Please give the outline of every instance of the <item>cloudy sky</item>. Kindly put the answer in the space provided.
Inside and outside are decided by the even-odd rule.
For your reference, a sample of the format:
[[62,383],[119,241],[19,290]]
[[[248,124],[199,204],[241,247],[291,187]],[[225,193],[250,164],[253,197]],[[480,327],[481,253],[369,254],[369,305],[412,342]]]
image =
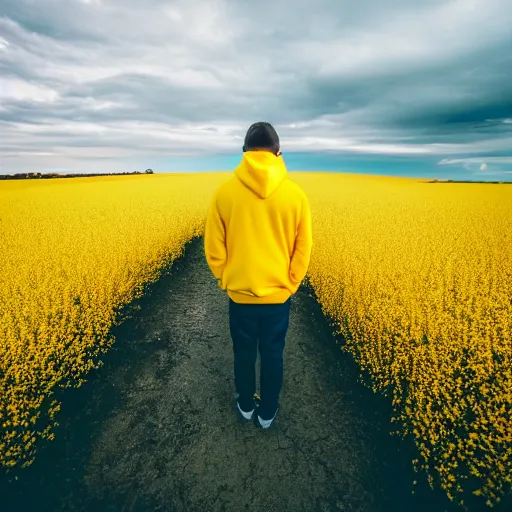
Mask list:
[[116,172],[153,169],[157,172],[205,170],[229,170],[238,163],[245,133],[250,124],[263,119],[273,123],[280,134],[283,155],[289,169],[335,170],[479,179],[512,179],[512,0],[259,0],[255,2],[231,0],[0,0],[0,173],[35,171]]

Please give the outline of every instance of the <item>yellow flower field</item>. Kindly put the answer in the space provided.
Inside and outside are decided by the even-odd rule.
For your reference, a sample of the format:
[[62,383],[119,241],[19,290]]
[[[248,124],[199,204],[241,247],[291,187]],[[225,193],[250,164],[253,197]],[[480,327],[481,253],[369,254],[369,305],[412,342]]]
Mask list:
[[[308,276],[326,315],[334,319],[347,343],[342,348],[353,355],[372,388],[387,395],[393,401],[397,431],[413,437],[418,448],[417,469],[426,471],[431,485],[441,485],[451,499],[462,501],[463,492],[479,494],[492,506],[512,484],[512,186],[482,184],[428,184],[419,180],[322,173],[289,173],[305,190],[311,202],[314,244]],[[188,239],[202,235],[206,211],[213,192],[232,172],[191,175],[153,175],[0,182],[0,425],[0,466],[30,465],[40,438],[52,438],[58,404],[51,397],[57,386],[79,386],[112,343],[107,332],[115,322],[118,309],[143,293],[144,284],[157,279],[161,269],[170,265]]]
[[99,364],[100,356],[113,342],[108,332],[116,319],[116,311],[143,293],[144,284],[158,279],[159,270],[181,254],[184,245],[191,237],[202,235],[208,202],[219,179],[213,173],[210,181],[201,176],[178,175],[172,176],[154,175],[78,178],[0,182],[0,340],[0,466],[28,465],[33,462],[38,439],[42,437],[53,439],[56,413],[61,406],[51,396],[55,387],[80,386],[89,370]]
[[333,318],[347,341],[345,346],[371,380],[373,389],[384,393],[394,401],[395,421],[414,437],[419,453],[415,465],[428,471],[430,485],[441,484],[449,498],[461,503],[463,489],[485,497],[488,505],[495,504],[512,482],[512,186],[481,184],[431,184],[415,180],[366,176],[322,174],[296,174],[296,179],[308,193],[312,207],[314,245],[308,274],[325,314]]

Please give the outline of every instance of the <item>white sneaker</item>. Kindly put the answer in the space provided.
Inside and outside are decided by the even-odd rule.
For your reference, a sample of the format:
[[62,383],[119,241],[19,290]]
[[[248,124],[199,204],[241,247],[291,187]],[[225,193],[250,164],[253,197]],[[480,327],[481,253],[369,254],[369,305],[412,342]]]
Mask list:
[[248,420],[252,419],[252,416],[254,412],[254,408],[252,411],[248,412],[246,412],[242,411],[237,400],[237,405],[240,412],[244,418]]
[[270,427],[277,414],[278,410],[277,410],[273,418],[269,420],[263,420],[258,414],[258,422],[261,427],[265,429]]

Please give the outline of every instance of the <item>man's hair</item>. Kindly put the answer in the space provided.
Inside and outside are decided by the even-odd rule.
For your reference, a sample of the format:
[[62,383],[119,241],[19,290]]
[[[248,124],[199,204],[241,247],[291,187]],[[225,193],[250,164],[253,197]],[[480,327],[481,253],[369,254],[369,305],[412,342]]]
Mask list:
[[270,123],[266,122],[258,122],[251,125],[248,130],[244,142],[243,151],[249,151],[253,149],[264,149],[272,152],[276,155],[280,148],[280,143],[278,135],[276,131]]

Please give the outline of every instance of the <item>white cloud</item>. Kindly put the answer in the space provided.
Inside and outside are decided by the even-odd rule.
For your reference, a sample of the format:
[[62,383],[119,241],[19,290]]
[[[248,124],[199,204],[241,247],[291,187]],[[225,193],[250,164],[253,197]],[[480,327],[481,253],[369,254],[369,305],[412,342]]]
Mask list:
[[58,97],[58,92],[41,84],[33,83],[14,78],[0,78],[0,98],[4,101],[9,99],[14,100],[21,100],[46,103],[50,103],[55,102]]
[[454,165],[466,163],[473,164],[471,163],[484,165],[487,161],[494,164],[512,164],[512,156],[508,157],[508,156],[503,157],[497,156],[488,156],[481,158],[474,157],[462,158],[444,158],[437,163],[440,165]]

